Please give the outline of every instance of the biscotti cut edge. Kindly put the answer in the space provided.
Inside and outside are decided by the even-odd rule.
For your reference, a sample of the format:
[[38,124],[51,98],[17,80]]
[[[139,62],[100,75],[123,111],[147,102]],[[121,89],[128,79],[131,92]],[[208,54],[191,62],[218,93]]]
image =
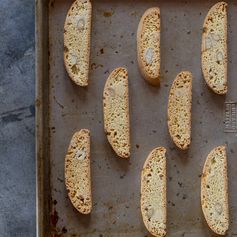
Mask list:
[[218,146],[211,151],[208,155],[204,165],[203,170],[201,181],[201,205],[204,216],[208,225],[213,232],[220,235],[225,235],[229,228],[229,218],[228,195],[228,182],[227,159],[226,146]]
[[[137,53],[138,63],[140,70],[141,73],[144,79],[152,85],[155,86],[159,86],[160,84],[160,10],[158,7],[154,7],[146,10],[141,19],[138,26],[137,35]],[[144,26],[145,20],[147,18],[152,16],[152,14],[157,14],[158,18],[156,27],[157,27],[156,31],[150,32],[151,36],[150,38],[145,41],[147,41],[151,42],[146,46],[149,48],[144,49],[144,38],[142,41],[142,36],[144,33],[144,29],[148,26]],[[149,63],[148,65],[145,61],[144,54],[148,57]],[[154,54],[158,54],[156,56],[157,62],[153,63],[152,58],[154,61]],[[151,70],[150,71],[148,67],[155,67],[155,69]],[[155,72],[155,75],[150,75]],[[155,47],[154,49],[154,45],[155,43]]]
[[92,209],[92,202],[91,179],[90,154],[90,131],[86,129],[82,129],[74,134],[70,142],[65,160],[65,182],[66,188],[68,192],[68,196],[73,206],[82,214],[89,214]]
[[[228,57],[227,48],[227,3],[225,2],[218,2],[210,8],[205,18],[203,26],[202,41],[202,53],[201,51],[202,57],[202,70],[204,78],[208,86],[211,90],[217,94],[222,95],[226,94],[228,90],[227,81],[227,66],[228,62],[227,55]],[[210,37],[207,37],[207,31],[209,31],[208,19],[213,16],[212,15],[217,12],[217,11],[220,6],[223,6],[225,11],[224,20],[225,27],[224,32],[224,50],[223,54],[220,55],[218,46],[216,56],[217,60],[220,60],[217,58],[223,57],[224,65],[224,83],[221,85],[214,85],[209,79],[209,72],[210,68],[209,64],[210,64],[214,65],[211,67],[215,67],[215,62],[209,62],[210,60],[206,58],[207,49],[206,49],[208,46],[208,50],[211,46],[214,39],[214,41],[219,41],[219,33],[217,38],[217,36],[212,36],[212,40]],[[210,36],[214,34],[213,30],[212,33],[209,32]],[[218,75],[213,74],[212,78],[217,76]],[[217,88],[221,86],[223,88],[219,89]]]
[[[92,12],[92,5],[90,0],[75,0],[72,4],[67,14],[64,26],[64,64],[69,77],[73,82],[79,86],[84,87],[88,86],[89,77],[90,61],[90,47]],[[73,24],[71,23],[78,19],[76,29],[70,29]],[[74,41],[76,41],[72,47],[73,42],[69,42],[70,34]],[[81,12],[78,16],[79,9],[78,11],[73,10],[76,8],[80,8]],[[81,10],[83,3],[85,7],[86,5],[86,9]],[[79,40],[83,41],[79,45]],[[79,53],[75,51],[81,51]],[[77,38],[74,36],[77,35]],[[80,75],[77,74],[80,73]]]
[[[188,149],[191,143],[191,131],[192,109],[192,73],[188,71],[181,71],[176,77],[174,81],[170,90],[169,98],[168,103],[168,127],[169,133],[172,139],[176,146],[182,150]],[[179,83],[186,83],[190,83],[184,96],[182,92],[176,90],[179,89]],[[185,115],[187,121],[185,121],[179,116]],[[175,98],[179,96],[180,103],[178,104]],[[179,109],[178,106],[186,110],[182,115],[182,110]],[[185,99],[188,101],[181,101]],[[174,111],[178,109],[180,111]]]
[[157,147],[151,151],[146,160],[143,167],[141,175],[141,210],[143,221],[148,231],[153,235],[158,237],[162,237],[166,235],[167,209],[167,203],[166,205],[167,200],[166,187],[167,183],[166,178],[166,156],[165,158],[166,149],[163,147]]
[[130,130],[129,107],[129,101],[128,78],[128,73],[126,68],[119,67],[113,70],[109,76],[105,84],[103,96],[104,121],[104,129],[108,140],[111,146],[117,155],[122,158],[130,158]]

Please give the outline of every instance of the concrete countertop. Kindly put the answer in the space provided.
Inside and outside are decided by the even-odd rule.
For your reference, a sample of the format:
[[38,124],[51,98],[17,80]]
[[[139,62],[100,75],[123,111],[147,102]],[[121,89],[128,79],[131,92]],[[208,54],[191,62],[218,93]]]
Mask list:
[[35,110],[34,108],[35,88],[34,63],[35,65],[34,38],[34,0],[0,0],[0,19],[1,23],[0,28],[0,62],[0,142],[0,223],[1,237],[32,237],[36,236],[35,231],[35,136]]

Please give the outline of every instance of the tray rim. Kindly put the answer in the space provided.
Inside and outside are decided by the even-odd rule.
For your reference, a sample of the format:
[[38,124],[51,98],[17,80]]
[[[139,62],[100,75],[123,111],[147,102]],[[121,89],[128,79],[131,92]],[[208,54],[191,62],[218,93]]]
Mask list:
[[48,137],[49,133],[44,131],[49,131],[47,123],[48,117],[47,103],[49,94],[48,93],[49,90],[48,85],[48,50],[47,52],[48,44],[48,6],[49,2],[46,0],[35,0],[35,94],[35,108],[36,112],[35,123],[35,129],[36,133],[35,140],[35,147],[36,169],[36,237],[43,237],[50,236],[49,229],[50,224],[49,219],[49,212],[45,213],[45,210],[49,210],[50,200],[46,201],[44,196],[49,195],[50,185],[46,183],[44,177],[49,174],[48,163],[45,159],[48,153]]

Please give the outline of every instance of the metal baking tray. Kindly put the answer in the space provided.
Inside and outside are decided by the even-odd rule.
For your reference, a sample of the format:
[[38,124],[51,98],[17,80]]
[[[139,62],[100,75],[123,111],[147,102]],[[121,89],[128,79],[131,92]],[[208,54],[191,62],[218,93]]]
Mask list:
[[[36,100],[37,120],[37,237],[55,236],[94,237],[141,237],[150,236],[143,224],[140,211],[140,173],[147,155],[154,147],[163,146],[167,148],[168,222],[167,237],[182,236],[189,237],[214,236],[204,220],[200,205],[200,178],[204,162],[208,153],[216,146],[226,144],[228,148],[230,223],[230,229],[227,236],[237,236],[237,136],[236,129],[229,129],[236,125],[236,120],[226,121],[230,124],[225,133],[224,114],[230,114],[229,107],[236,111],[237,91],[237,26],[237,1],[228,1],[228,45],[229,65],[228,70],[229,90],[227,96],[219,96],[210,91],[204,82],[201,70],[201,38],[203,21],[209,9],[217,1],[207,0],[203,1],[197,0],[92,0],[93,10],[90,81],[88,88],[80,88],[69,79],[63,64],[63,29],[65,16],[73,0],[56,0],[52,1],[38,0],[36,4],[36,72],[37,96]],[[127,67],[129,74],[130,106],[132,153],[130,160],[119,159],[112,150],[106,139],[103,128],[102,97],[104,84],[110,72],[117,66]],[[73,207],[68,198],[64,183],[64,159],[72,134],[83,127],[91,130],[92,140],[91,154],[92,164],[93,199],[94,203],[91,215],[85,216],[79,214]],[[169,90],[175,77],[181,70],[190,70],[193,74],[192,145],[189,150],[185,152],[178,150],[170,139],[167,128],[167,106]],[[153,6],[159,6],[161,10],[161,88],[154,88],[143,80],[139,72],[136,56],[136,33],[139,21],[145,10]]]

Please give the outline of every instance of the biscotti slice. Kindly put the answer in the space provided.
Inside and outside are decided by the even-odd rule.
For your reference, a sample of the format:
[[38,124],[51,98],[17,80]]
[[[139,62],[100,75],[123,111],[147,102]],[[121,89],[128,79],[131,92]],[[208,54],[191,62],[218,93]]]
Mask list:
[[229,227],[229,220],[228,197],[228,184],[227,165],[227,161],[226,146],[219,146],[212,150],[208,156],[204,166],[201,181],[201,204],[204,216],[210,228],[217,234],[221,235],[225,235]]
[[130,155],[130,135],[129,112],[129,101],[128,78],[128,71],[124,68],[117,68],[112,72],[108,78],[104,88],[103,98],[104,118],[104,127],[107,138],[112,147],[117,154],[119,156],[123,158],[128,158]]
[[148,157],[144,165],[141,176],[141,211],[144,223],[148,231],[154,236],[161,237],[166,235],[166,224],[167,218],[166,201],[167,203],[166,196],[166,156],[165,158],[166,149],[162,147],[158,147],[151,152]]
[[90,50],[91,23],[92,11],[92,6],[89,0],[76,0],[72,5],[67,15],[64,27],[64,60],[65,66],[70,78],[78,85],[83,87],[88,85],[89,66]]
[[168,105],[168,127],[170,135],[177,147],[183,150],[187,150],[191,142],[191,118],[192,96],[192,74],[187,71],[183,71],[179,73],[174,81],[170,91]]
[[92,202],[91,183],[91,179],[90,156],[90,133],[87,129],[83,129],[74,134],[71,140],[65,160],[65,180],[66,188],[68,191],[68,195],[73,205],[80,213],[85,214],[89,214],[92,209]]
[[205,80],[208,85],[215,93],[220,94],[227,94],[227,3],[223,2],[219,2],[212,7],[209,11],[205,19],[203,28],[202,41],[202,69]]
[[137,34],[137,54],[139,67],[142,74],[145,79],[152,85],[156,86],[160,84],[160,10],[158,7],[154,7],[147,10],[142,17],[139,24]]

